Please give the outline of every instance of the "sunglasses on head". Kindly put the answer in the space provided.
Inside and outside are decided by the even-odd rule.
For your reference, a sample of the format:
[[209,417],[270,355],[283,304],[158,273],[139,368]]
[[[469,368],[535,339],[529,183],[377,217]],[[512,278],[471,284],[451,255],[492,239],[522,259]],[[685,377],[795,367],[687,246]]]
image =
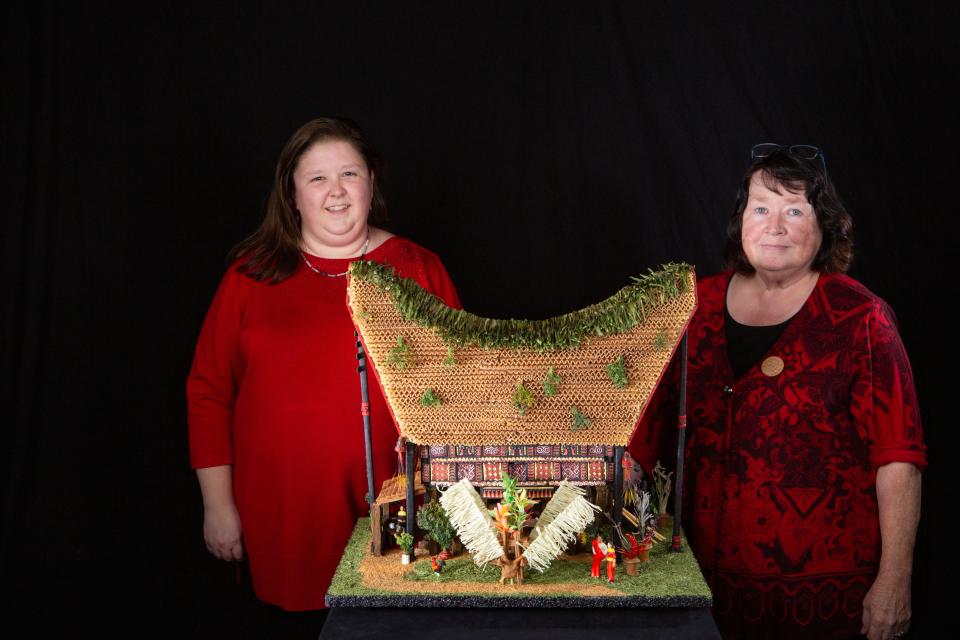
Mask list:
[[825,171],[826,170],[825,155],[823,151],[818,147],[811,145],[800,144],[792,145],[782,145],[775,143],[762,143],[753,146],[751,150],[751,160],[766,157],[777,151],[782,151],[794,157],[805,160],[813,160],[819,158]]

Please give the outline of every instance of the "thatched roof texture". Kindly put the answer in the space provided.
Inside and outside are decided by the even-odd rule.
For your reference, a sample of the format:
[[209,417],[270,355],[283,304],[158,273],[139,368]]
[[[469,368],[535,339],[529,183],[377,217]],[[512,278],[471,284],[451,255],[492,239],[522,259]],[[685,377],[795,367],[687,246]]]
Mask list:
[[585,444],[626,445],[696,308],[695,275],[691,266],[672,264],[639,279],[605,301],[579,311],[543,321],[491,320],[448,308],[412,281],[396,277],[389,268],[370,262],[354,262],[348,284],[348,304],[402,435],[416,444]]

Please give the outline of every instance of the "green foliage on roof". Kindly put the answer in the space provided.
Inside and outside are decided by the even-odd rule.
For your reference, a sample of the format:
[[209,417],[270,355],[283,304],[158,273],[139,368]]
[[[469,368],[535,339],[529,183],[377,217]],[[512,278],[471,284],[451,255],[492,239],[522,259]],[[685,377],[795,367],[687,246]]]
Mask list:
[[442,401],[432,388],[428,388],[422,395],[420,399],[420,405],[428,407],[436,407],[441,405]]
[[510,402],[519,415],[524,416],[527,412],[533,406],[535,401],[533,396],[521,380],[516,386]]
[[655,338],[654,342],[655,348],[662,351],[667,348],[668,344],[668,340],[666,330],[665,328],[661,328]]
[[452,368],[457,366],[457,362],[453,346],[448,344],[447,347],[447,355],[442,364]]
[[572,423],[571,430],[576,431],[580,431],[586,429],[591,425],[591,421],[583,414],[577,406],[572,406],[571,409]]
[[402,335],[397,337],[397,345],[388,352],[387,363],[390,367],[401,370],[414,367],[415,363],[410,348],[409,344]]
[[560,383],[562,382],[562,378],[555,372],[552,366],[548,370],[543,383],[544,392],[545,396],[550,397],[555,396],[558,392]]
[[607,365],[605,369],[607,375],[615,386],[619,388],[625,388],[628,384],[628,377],[624,362],[624,356],[621,354],[616,361]]
[[671,263],[662,266],[660,270],[632,278],[633,282],[604,301],[574,312],[544,320],[489,319],[451,308],[410,279],[397,277],[393,268],[370,261],[354,261],[350,268],[351,275],[381,288],[390,295],[398,311],[405,319],[438,332],[448,344],[492,348],[526,348],[538,351],[573,348],[589,337],[619,334],[631,329],[644,321],[654,309],[684,293],[688,285],[688,277],[692,267],[684,263]]

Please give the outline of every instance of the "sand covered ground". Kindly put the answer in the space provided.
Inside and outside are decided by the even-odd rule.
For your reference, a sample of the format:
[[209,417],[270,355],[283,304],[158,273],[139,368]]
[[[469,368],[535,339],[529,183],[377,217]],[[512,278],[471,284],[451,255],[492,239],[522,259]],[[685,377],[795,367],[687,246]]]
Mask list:
[[[536,581],[536,575],[532,579],[526,579],[523,585],[499,584],[500,569],[496,566],[488,566],[484,574],[493,578],[492,582],[443,581],[440,576],[434,581],[428,580],[404,580],[404,576],[415,569],[415,564],[401,565],[398,550],[392,550],[382,556],[365,555],[359,567],[362,578],[361,583],[364,587],[387,591],[452,594],[477,593],[505,594],[514,591],[522,591],[529,594],[556,594],[590,596],[607,596],[612,593],[605,579],[597,580],[597,584],[579,584],[567,582],[557,583],[544,583]],[[577,556],[564,557],[565,561],[583,563],[586,576],[589,572],[590,555],[582,554]],[[452,561],[469,561],[469,554],[463,554]],[[429,557],[417,558],[417,563],[430,563]]]

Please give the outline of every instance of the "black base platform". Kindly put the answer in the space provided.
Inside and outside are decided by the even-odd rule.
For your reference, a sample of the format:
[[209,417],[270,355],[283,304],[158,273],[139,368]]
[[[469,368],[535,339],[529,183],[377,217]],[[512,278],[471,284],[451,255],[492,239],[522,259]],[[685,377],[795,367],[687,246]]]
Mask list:
[[370,608],[336,607],[331,609],[320,636],[321,640],[349,639],[400,638],[415,640],[476,640],[480,638],[521,638],[525,640],[586,640],[593,638],[612,640],[647,637],[659,640],[684,639],[720,639],[720,634],[707,608],[574,609],[528,609],[518,608],[452,609]]

